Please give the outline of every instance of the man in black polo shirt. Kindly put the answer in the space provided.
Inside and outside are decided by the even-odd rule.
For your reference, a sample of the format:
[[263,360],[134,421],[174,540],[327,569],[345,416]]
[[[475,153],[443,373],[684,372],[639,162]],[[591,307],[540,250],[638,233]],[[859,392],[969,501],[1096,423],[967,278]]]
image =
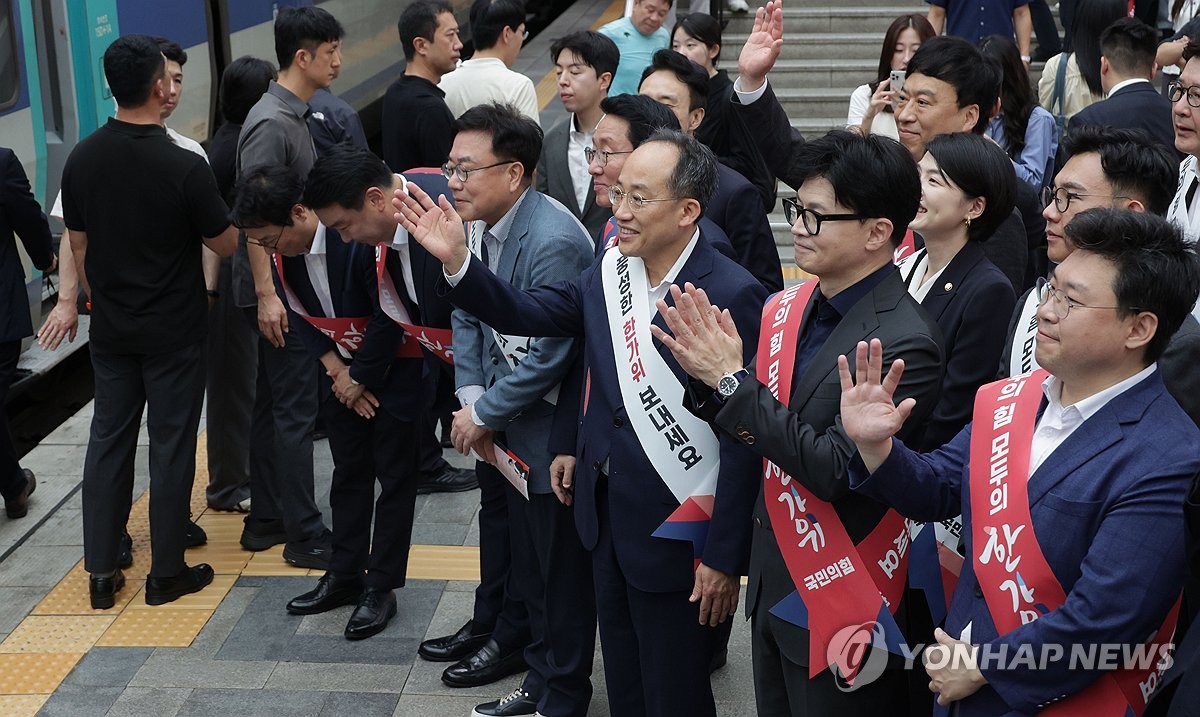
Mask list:
[[184,562],[184,543],[195,464],[196,437],[205,379],[203,345],[207,328],[207,303],[201,264],[200,241],[219,254],[231,255],[237,239],[210,168],[202,158],[172,144],[160,122],[161,109],[170,100],[163,56],[154,40],[141,34],[119,37],[104,53],[105,75],[118,106],[116,117],[77,145],[63,169],[64,215],[77,267],[92,304],[91,353],[95,377],[95,407],[83,477],[85,567],[89,572],[91,605],[95,610],[112,607],[125,579],[118,567],[118,543],[132,498],[134,458],[143,405],[149,403],[152,562],[145,589],[146,603],[157,606],[201,589],[213,579],[212,567],[203,563],[189,568]]

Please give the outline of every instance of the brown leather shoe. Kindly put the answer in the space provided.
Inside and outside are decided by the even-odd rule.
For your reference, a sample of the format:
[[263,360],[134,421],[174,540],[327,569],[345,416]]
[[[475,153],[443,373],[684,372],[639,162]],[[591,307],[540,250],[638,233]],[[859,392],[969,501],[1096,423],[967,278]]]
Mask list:
[[28,511],[28,503],[30,495],[35,491],[37,484],[36,479],[32,471],[28,469],[21,469],[26,481],[26,485],[18,494],[11,498],[5,498],[5,507],[8,518],[13,519],[18,519],[26,516]]

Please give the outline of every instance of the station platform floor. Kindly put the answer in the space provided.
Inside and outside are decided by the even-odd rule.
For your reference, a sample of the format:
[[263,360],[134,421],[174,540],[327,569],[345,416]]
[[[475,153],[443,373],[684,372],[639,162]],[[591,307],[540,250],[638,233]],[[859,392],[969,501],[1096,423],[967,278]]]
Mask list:
[[[352,607],[346,606],[322,615],[299,617],[286,614],[286,601],[311,588],[320,572],[293,568],[283,561],[280,548],[254,554],[240,548],[241,515],[207,510],[204,434],[200,438],[192,513],[208,533],[208,545],[188,551],[187,561],[211,563],[217,574],[212,586],[166,606],[146,607],[141,591],[148,566],[147,459],[144,426],[136,463],[136,498],[130,521],[135,560],[114,609],[94,611],[87,602],[87,574],[83,571],[80,480],[91,414],[91,403],[23,458],[23,465],[37,473],[39,483],[26,518],[11,521],[0,515],[0,715],[279,715],[289,717],[333,715],[469,715],[476,704],[497,698],[520,685],[520,674],[483,688],[449,688],[439,680],[446,663],[426,662],[415,655],[419,641],[455,631],[470,617],[478,574],[478,491],[418,496],[408,584],[397,591],[398,614],[382,634],[355,643],[341,636]],[[719,715],[754,715],[748,623],[737,617],[727,665],[712,676]],[[332,467],[327,441],[318,441],[315,452],[318,500],[328,522],[328,490]],[[597,648],[590,715],[609,716],[601,656]],[[447,459],[459,466],[469,465],[464,457],[447,450]]]

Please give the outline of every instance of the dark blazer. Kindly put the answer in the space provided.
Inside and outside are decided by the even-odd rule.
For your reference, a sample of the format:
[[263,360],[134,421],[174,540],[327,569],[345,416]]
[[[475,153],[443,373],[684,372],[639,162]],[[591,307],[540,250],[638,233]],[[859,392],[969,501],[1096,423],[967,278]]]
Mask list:
[[[933,450],[953,438],[971,419],[976,390],[995,379],[993,368],[1003,348],[1008,317],[1012,314],[1015,300],[1012,286],[1004,275],[984,254],[978,242],[968,242],[949,263],[921,303],[922,307],[940,328],[945,362],[945,374],[937,403],[928,419],[923,440],[915,444],[919,450]],[[922,248],[901,271],[907,288],[913,281],[913,269],[926,251]]]
[[573,117],[569,116],[546,133],[537,170],[536,190],[561,202],[573,215],[583,223],[590,237],[596,237],[612,214],[610,209],[597,205],[593,183],[589,179],[584,211],[580,212],[577,204],[575,190],[568,161],[569,137]]
[[31,191],[28,179],[20,161],[11,149],[0,146],[0,177],[3,183],[0,187],[0,342],[18,341],[33,334],[26,280],[14,236],[19,237],[35,267],[42,270],[48,269],[54,260],[49,226],[45,215]]
[[[965,562],[950,605],[944,630],[955,637],[971,622],[971,642],[1005,649],[1010,656],[1028,644],[1039,654],[1042,643],[1060,644],[1068,655],[1075,645],[1140,644],[1160,625],[1182,588],[1185,563],[1183,503],[1200,464],[1200,433],[1167,392],[1157,371],[1106,404],[1070,435],[1028,479],[1033,531],[1050,567],[1068,597],[1061,607],[1018,629],[999,637],[975,576],[973,559]],[[918,454],[896,441],[887,460],[869,476],[856,456],[849,480],[855,489],[888,502],[912,520],[935,521],[961,514],[967,556],[976,554],[972,533],[968,465],[972,425],[968,425],[953,441],[934,453]],[[1036,666],[1018,660],[1003,671],[987,665],[982,669],[988,684],[956,705],[957,716],[1034,714],[1053,700],[1079,692],[1093,682],[1097,674],[1076,668],[1067,659]],[[948,708],[938,707],[934,714],[946,714]]]
[[1178,630],[1176,636],[1177,648],[1173,656],[1174,663],[1163,676],[1162,681],[1143,717],[1195,717],[1200,714],[1200,628],[1196,624],[1197,612],[1200,607],[1200,475],[1193,481],[1191,492],[1184,506],[1185,521],[1187,525],[1186,543],[1188,575],[1180,617],[1179,629],[1184,631],[1181,639]]
[[[596,508],[596,491],[607,490],[612,524],[612,537],[617,559],[629,584],[645,592],[689,591],[694,583],[693,546],[682,541],[655,538],[651,535],[680,504],[658,477],[633,431],[620,393],[603,292],[600,260],[575,280],[521,291],[500,280],[474,259],[473,264],[457,287],[447,293],[453,303],[501,331],[550,336],[584,336],[585,369],[590,371],[590,388],[586,388],[578,441],[574,496],[575,520],[585,549],[595,548],[599,531]],[[750,452],[728,437],[721,437],[721,465],[712,520],[701,560],[707,565],[728,574],[743,574],[749,550],[751,511],[762,463]],[[760,313],[766,292],[748,272],[715,251],[702,237],[675,281],[679,286],[688,281],[707,290],[714,304],[730,310],[749,353],[756,347]],[[654,344],[682,384],[687,378],[665,346]],[[609,477],[601,483],[601,467],[609,460]],[[653,321],[663,327],[661,315]]]
[[792,187],[798,187],[802,184],[801,177],[792,165],[792,158],[796,149],[806,141],[801,133],[792,126],[785,110],[779,102],[768,80],[765,92],[758,100],[743,106],[735,90],[730,98],[735,113],[750,131],[749,135],[756,140],[758,150],[773,175]]
[[1117,128],[1140,129],[1146,131],[1155,142],[1169,149],[1175,156],[1179,156],[1175,146],[1171,114],[1172,106],[1169,100],[1156,90],[1152,82],[1141,82],[1123,87],[1104,100],[1086,107],[1071,118],[1070,127],[1089,125]]
[[[883,342],[885,365],[897,358],[905,359],[905,370],[896,398],[913,396],[918,402],[905,430],[914,435],[935,405],[943,369],[938,328],[907,294],[897,272],[892,273],[853,306],[841,320],[803,374],[794,378],[789,408],[774,399],[765,385],[757,380],[745,380],[720,409],[702,396],[692,396],[695,413],[712,421],[723,433],[760,455],[769,458],[808,488],[817,498],[832,502],[854,543],[863,540],[884,516],[887,506],[876,500],[850,491],[846,469],[856,449],[838,422],[841,392],[836,357],[843,354],[853,358],[858,342],[878,338]],[[747,614],[770,620],[782,654],[796,665],[809,665],[809,632],[765,612],[796,590],[779,550],[762,493],[762,465],[758,464],[755,478],[758,497],[754,510],[754,535],[746,603]],[[814,302],[810,299],[801,321],[808,321]]]
[[737,261],[761,282],[770,293],[782,290],[783,282],[780,258],[767,216],[763,210],[757,190],[744,176],[722,164],[718,164],[718,183],[713,196],[705,207],[704,216],[710,219],[722,229],[729,238],[737,255]]
[[725,70],[718,70],[716,75],[709,78],[705,118],[695,132],[695,137],[712,150],[720,162],[745,177],[758,191],[762,200],[764,211],[768,213],[773,210],[776,200],[775,179],[761,154],[751,132],[730,105],[733,92],[733,82]]

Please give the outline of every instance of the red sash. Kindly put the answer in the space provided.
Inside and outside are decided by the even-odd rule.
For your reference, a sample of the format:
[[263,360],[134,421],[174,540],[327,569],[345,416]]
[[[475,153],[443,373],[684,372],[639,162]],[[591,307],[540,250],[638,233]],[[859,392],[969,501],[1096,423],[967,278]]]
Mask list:
[[[981,386],[975,403],[970,451],[970,473],[973,563],[982,593],[999,634],[1006,634],[1062,606],[1067,597],[1045,558],[1033,529],[1027,489],[1033,433],[1042,396],[1041,383],[1049,375],[1044,369]],[[1158,659],[1144,669],[1123,669],[1103,675],[1083,691],[1043,711],[1042,715],[1081,717],[1123,717],[1128,707],[1140,716],[1159,681]],[[1154,654],[1172,638],[1179,607],[1177,601],[1152,641]]]
[[[848,626],[878,621],[885,605],[892,614],[900,601],[905,583],[910,522],[890,509],[869,536],[856,548],[832,504],[819,499],[775,464],[764,458],[764,498],[775,536],[790,576],[807,609],[810,634],[810,678],[829,667],[829,644],[835,633]],[[772,297],[764,307],[755,373],[777,399],[786,404],[790,398],[794,366],[804,309],[818,285],[816,280],[792,287]],[[840,672],[851,685],[861,664],[837,665]]]
[[893,263],[898,264],[906,258],[914,254],[916,250],[914,234],[912,230],[908,229],[905,234],[900,245],[893,250]]
[[376,267],[379,301],[382,309],[406,332],[407,336],[415,339],[415,343],[406,340],[404,344],[405,350],[415,352],[411,355],[420,356],[422,346],[443,361],[452,365],[453,361],[452,330],[427,327],[413,324],[398,296],[397,290],[389,273],[386,269],[386,246],[381,244],[376,247]]

